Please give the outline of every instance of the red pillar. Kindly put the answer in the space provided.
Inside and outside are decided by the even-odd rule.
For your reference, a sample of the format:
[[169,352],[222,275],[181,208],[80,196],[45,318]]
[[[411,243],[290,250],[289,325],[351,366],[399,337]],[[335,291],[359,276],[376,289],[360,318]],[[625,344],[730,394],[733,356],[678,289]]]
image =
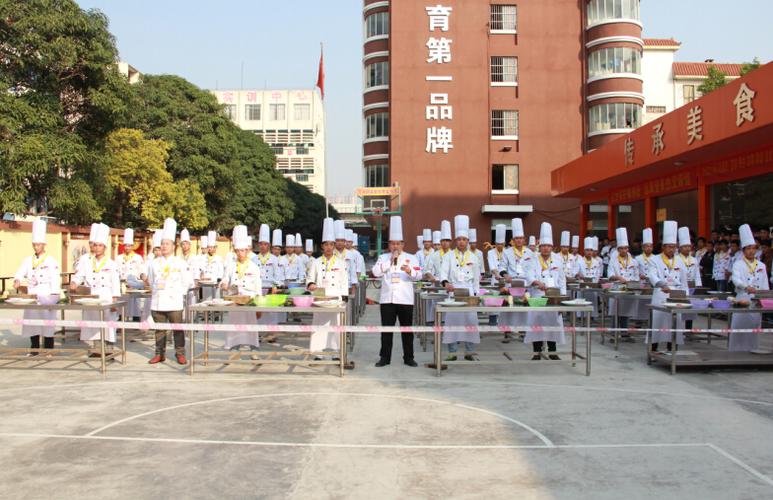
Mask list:
[[710,226],[711,222],[710,205],[710,191],[709,186],[705,184],[701,179],[699,182],[697,191],[698,213],[698,220],[697,235],[707,238],[710,234],[711,229]]
[[580,222],[579,233],[580,241],[583,241],[586,236],[587,232],[587,225],[588,219],[587,206],[588,205],[581,201],[579,208],[579,218]]
[[617,225],[617,205],[608,204],[608,216],[607,221],[608,227],[607,229],[608,237],[610,240],[615,238],[616,229]]
[[656,229],[656,221],[655,212],[654,201],[652,197],[647,197],[644,199],[645,221],[645,227],[652,228],[653,232],[654,240],[657,240]]

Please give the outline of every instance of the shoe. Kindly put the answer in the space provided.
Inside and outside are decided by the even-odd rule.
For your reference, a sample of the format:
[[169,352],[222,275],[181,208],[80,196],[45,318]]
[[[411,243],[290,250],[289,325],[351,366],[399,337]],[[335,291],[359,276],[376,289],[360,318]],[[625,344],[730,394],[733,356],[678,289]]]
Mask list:
[[464,359],[468,361],[475,361],[475,359],[472,354],[468,354],[464,356]]
[[165,360],[165,356],[161,355],[157,355],[155,356],[149,360],[148,364],[155,364],[166,361]]
[[457,356],[453,355],[449,355],[445,360],[446,361],[457,361]]
[[381,359],[374,365],[377,367],[382,367],[390,364],[390,361],[386,361],[386,360]]
[[185,356],[181,354],[177,354],[176,356],[176,360],[178,364],[182,365],[186,365],[187,363],[186,357]]
[[93,352],[89,354],[89,358],[100,358],[101,356],[101,354],[96,352]]
[[541,360],[541,356],[538,354],[536,354],[532,356],[531,360],[535,361],[537,360]]
[[561,359],[558,355],[552,354],[550,356],[549,354],[549,359],[552,360],[559,360]]
[[253,360],[259,360],[260,358],[258,354],[256,353],[254,353],[250,355],[250,359]]
[[404,364],[411,367],[416,367],[419,365],[414,361],[416,360],[407,360],[409,361],[404,361]]

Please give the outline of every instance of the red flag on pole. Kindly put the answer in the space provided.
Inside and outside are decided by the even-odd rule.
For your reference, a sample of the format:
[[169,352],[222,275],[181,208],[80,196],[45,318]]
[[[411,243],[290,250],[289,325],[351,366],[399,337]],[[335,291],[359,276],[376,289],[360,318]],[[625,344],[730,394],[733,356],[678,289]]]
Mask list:
[[318,75],[316,85],[320,90],[321,97],[324,99],[325,92],[324,89],[324,80],[325,76],[324,69],[324,62],[323,49],[321,44],[320,61],[319,59]]

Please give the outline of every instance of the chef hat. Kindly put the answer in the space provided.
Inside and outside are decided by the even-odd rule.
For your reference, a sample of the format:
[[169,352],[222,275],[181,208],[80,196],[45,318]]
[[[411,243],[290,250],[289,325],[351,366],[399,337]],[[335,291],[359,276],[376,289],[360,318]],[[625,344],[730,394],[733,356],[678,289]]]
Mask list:
[[477,229],[475,228],[470,228],[469,231],[469,241],[472,243],[477,243]]
[[402,220],[401,216],[391,216],[390,218],[389,237],[389,241],[403,241],[403,237]]
[[354,241],[354,231],[352,230],[347,230],[346,233],[346,240],[353,243]]
[[311,239],[306,239],[305,242],[305,251],[308,252],[313,252],[313,240]]
[[599,240],[598,236],[594,236],[592,237],[593,241],[593,250],[598,251],[599,249]]
[[333,218],[325,218],[323,221],[322,242],[334,242],[336,238],[335,237],[335,224]]
[[99,223],[95,231],[94,243],[98,243],[102,244],[106,246],[109,244],[110,234],[110,228],[105,224]]
[[458,215],[454,217],[454,233],[456,238],[465,238],[469,239],[469,217],[465,215]]
[[[521,218],[513,218],[511,221],[511,228],[514,239],[516,237],[523,237],[525,236],[523,227],[523,223]],[[529,245],[532,245],[532,236],[529,240]]]
[[644,245],[649,244],[653,244],[654,243],[653,238],[653,232],[651,228],[645,228],[642,233],[642,244]]
[[422,235],[418,235],[416,238],[418,248],[422,248],[423,247],[424,239]]
[[187,229],[183,229],[180,234],[180,240],[181,242],[185,242],[186,241],[190,243],[190,235],[188,230]]
[[200,242],[199,244],[200,248],[207,248],[208,246],[208,240],[207,236],[201,236],[200,238]]
[[592,250],[593,248],[593,241],[592,237],[585,237],[584,240],[583,244],[584,250]]
[[295,245],[295,236],[292,234],[287,234],[285,237],[285,247],[294,247]]
[[98,228],[99,224],[97,223],[92,223],[90,227],[89,242],[96,242],[98,234]]
[[272,235],[272,240],[271,245],[273,246],[277,246],[281,247],[282,245],[282,230],[280,229],[274,229]]
[[423,231],[422,236],[423,242],[431,242],[432,238],[432,230],[427,228],[426,227]]
[[543,222],[540,227],[540,245],[553,245],[552,227],[551,223]]
[[123,244],[126,245],[133,245],[134,243],[134,232],[132,228],[126,228],[124,231],[123,240]]
[[208,231],[207,239],[208,243],[208,246],[213,247],[217,246],[217,235],[216,231]]
[[152,248],[156,248],[161,246],[162,236],[162,231],[160,230],[155,230],[152,237]]
[[162,239],[167,240],[174,242],[176,238],[176,234],[177,224],[175,220],[171,218],[166,218],[164,222],[162,233]]
[[572,237],[571,248],[579,248],[579,235],[573,235]]
[[570,242],[571,236],[569,231],[562,231],[561,235],[560,246],[570,247]]
[[441,221],[440,239],[443,240],[450,240],[452,239],[451,232],[451,226],[450,221],[445,220]]
[[334,223],[334,235],[336,240],[346,240],[346,233],[345,222],[342,220],[336,220]]
[[628,247],[629,245],[627,230],[625,227],[620,227],[616,229],[616,242],[618,248],[623,247]]
[[691,245],[690,234],[688,227],[680,227],[678,230],[678,241],[679,246],[687,246]]
[[33,221],[32,230],[32,244],[46,244],[46,229],[47,225],[46,220],[42,219],[37,219]]
[[235,250],[246,249],[251,248],[251,243],[249,239],[247,227],[244,225],[239,225],[234,227],[233,232],[233,246]]
[[663,228],[662,244],[677,244],[677,222],[668,220],[664,221]]
[[751,227],[747,224],[740,226],[739,229],[740,245],[742,249],[752,245],[756,244]]
[[504,244],[506,237],[506,226],[503,224],[497,224],[495,227],[495,244]]
[[271,243],[270,233],[270,229],[268,225],[266,224],[261,224],[259,232],[259,237],[258,241],[260,242]]
[[531,235],[528,239],[528,246],[536,246],[536,240],[535,236]]
[[250,235],[248,235],[247,238],[247,239],[248,248],[251,252],[253,248],[253,237]]
[[303,244],[303,240],[300,233],[296,233],[295,236],[295,246],[297,247],[301,247]]
[[432,234],[432,244],[440,244],[441,242],[441,231],[433,231]]

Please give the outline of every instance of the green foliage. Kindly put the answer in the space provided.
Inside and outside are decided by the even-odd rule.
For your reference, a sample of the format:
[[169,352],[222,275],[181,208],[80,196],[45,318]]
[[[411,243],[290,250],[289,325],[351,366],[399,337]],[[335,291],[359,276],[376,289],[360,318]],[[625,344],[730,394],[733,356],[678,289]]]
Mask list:
[[[321,242],[322,227],[325,216],[325,199],[321,195],[313,193],[304,186],[289,180],[286,180],[290,197],[295,201],[295,210],[292,218],[285,223],[284,228],[285,232],[289,234],[300,233],[307,238],[312,238],[317,242]],[[338,213],[331,205],[329,208],[329,216],[335,218],[340,218]]]
[[709,65],[707,72],[707,78],[698,88],[698,90],[703,96],[727,84],[726,74],[713,65]]
[[741,65],[740,75],[743,76],[754,70],[758,69],[761,65],[759,58],[755,57],[751,62],[746,62]]

